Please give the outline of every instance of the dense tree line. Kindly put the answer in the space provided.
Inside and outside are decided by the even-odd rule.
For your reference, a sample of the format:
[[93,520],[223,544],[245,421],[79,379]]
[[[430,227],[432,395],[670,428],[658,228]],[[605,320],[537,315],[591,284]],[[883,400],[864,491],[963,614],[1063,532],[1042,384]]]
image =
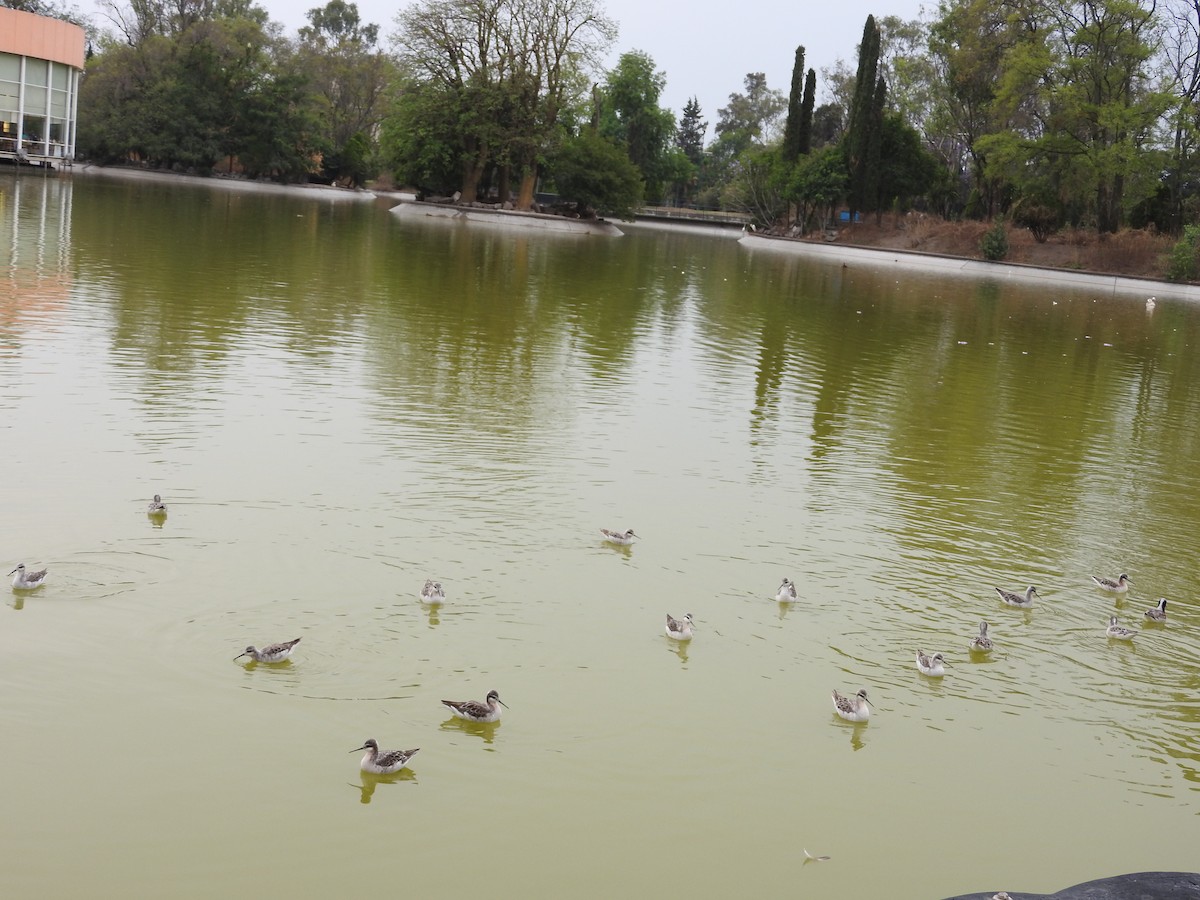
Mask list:
[[[589,210],[627,213],[641,204],[685,203],[750,211],[761,224],[802,230],[827,225],[838,207],[865,216],[917,205],[949,216],[1010,217],[1042,237],[1069,223],[1109,232],[1132,224],[1176,232],[1197,219],[1200,133],[1200,2],[1188,0],[943,0],[929,16],[915,21],[868,17],[853,70],[844,62],[818,73],[805,67],[805,47],[797,47],[789,95],[770,87],[762,73],[748,73],[710,122],[694,97],[678,115],[659,104],[667,77],[644,51],[627,51],[606,71],[601,64],[615,41],[616,27],[597,0],[417,0],[398,13],[388,48],[379,47],[379,26],[360,22],[356,4],[335,0],[308,12],[309,24],[291,39],[251,0],[100,0],[107,22],[94,36],[80,101],[79,150],[92,158],[207,171],[222,164],[258,176],[288,180],[319,178],[357,185],[381,173],[428,193],[532,205],[538,184]],[[7,0],[4,5],[67,16],[53,0]]]

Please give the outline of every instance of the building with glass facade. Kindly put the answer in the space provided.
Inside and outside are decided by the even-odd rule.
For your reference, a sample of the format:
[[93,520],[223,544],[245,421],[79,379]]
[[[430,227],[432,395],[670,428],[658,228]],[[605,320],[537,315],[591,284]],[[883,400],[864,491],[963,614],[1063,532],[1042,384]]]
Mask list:
[[51,166],[67,165],[74,158],[78,88],[85,60],[85,34],[81,27],[65,21],[0,7],[0,158]]

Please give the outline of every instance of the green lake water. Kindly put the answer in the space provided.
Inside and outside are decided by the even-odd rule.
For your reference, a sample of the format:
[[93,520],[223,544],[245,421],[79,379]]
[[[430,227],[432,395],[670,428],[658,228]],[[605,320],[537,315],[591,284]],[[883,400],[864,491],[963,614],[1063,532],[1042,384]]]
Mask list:
[[[1196,869],[1200,842],[1200,305],[1127,296],[812,261],[740,245],[737,235],[630,227],[623,238],[564,237],[440,221],[401,221],[386,204],[101,178],[0,175],[0,563],[51,569],[47,585],[0,606],[0,889],[6,897],[210,897],[265,892],[308,898],[394,893],[439,897],[941,897],[970,890],[1049,890],[1122,871]],[[371,736],[390,749],[422,748],[402,775],[361,776],[355,749]],[[493,688],[510,707],[492,727],[454,721],[439,700],[481,698]],[[829,692],[867,688],[877,710],[865,726],[835,718]],[[247,646],[302,637],[291,662],[270,667],[232,660]],[[693,614],[695,639],[680,645],[663,635],[664,615]],[[1127,572],[1134,584],[1126,598],[1102,593],[1088,577]],[[1003,607],[992,588],[1040,591],[1033,610]],[[918,674],[915,649],[946,654],[945,679]],[[998,647],[988,660],[966,652],[984,618]],[[1131,646],[1104,637],[1112,613],[1141,631]],[[603,544],[598,528],[634,528],[641,539],[626,549]],[[427,577],[445,585],[446,606],[431,611],[417,597]],[[772,599],[783,575],[801,586],[794,607]],[[1168,597],[1168,624],[1147,627],[1142,612]],[[144,513],[154,492],[170,507],[163,523]]]

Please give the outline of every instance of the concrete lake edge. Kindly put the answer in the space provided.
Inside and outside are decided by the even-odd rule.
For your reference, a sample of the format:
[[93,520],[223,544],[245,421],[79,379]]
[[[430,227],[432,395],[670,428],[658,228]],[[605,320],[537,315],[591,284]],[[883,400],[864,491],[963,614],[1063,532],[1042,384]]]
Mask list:
[[[1110,296],[1130,297],[1137,296],[1200,301],[1200,285],[1158,281],[1153,279],[989,261],[917,251],[873,248],[859,245],[831,244],[742,232],[738,242],[748,249],[787,253],[829,262],[858,263],[882,267],[898,267],[952,276],[1055,285],[1101,291]],[[183,184],[205,184],[221,189],[293,194],[327,201],[360,201],[391,197],[400,201],[391,211],[408,219],[415,215],[539,230],[545,232],[623,235],[622,231],[611,223],[600,219],[601,228],[592,228],[592,224],[545,214],[457,207],[443,204],[413,203],[401,192],[381,192],[317,185],[286,185],[218,176],[209,177],[127,168],[85,164],[55,173],[108,176],[148,181],[163,180]],[[734,229],[638,219],[636,228],[737,233]]]

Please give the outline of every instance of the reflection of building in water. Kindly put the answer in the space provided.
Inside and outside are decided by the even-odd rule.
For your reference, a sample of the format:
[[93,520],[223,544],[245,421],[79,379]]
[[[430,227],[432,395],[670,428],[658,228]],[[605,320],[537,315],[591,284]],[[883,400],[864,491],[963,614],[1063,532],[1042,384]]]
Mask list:
[[9,264],[0,268],[0,327],[9,326],[17,319],[44,313],[66,304],[72,282],[71,219],[72,185],[70,179],[51,176],[10,176],[0,177],[0,254],[6,253]]
[[79,80],[84,66],[85,37],[83,28],[68,22],[7,8],[0,8],[0,159],[17,160],[56,167],[70,162],[74,155],[76,136],[76,115]]

